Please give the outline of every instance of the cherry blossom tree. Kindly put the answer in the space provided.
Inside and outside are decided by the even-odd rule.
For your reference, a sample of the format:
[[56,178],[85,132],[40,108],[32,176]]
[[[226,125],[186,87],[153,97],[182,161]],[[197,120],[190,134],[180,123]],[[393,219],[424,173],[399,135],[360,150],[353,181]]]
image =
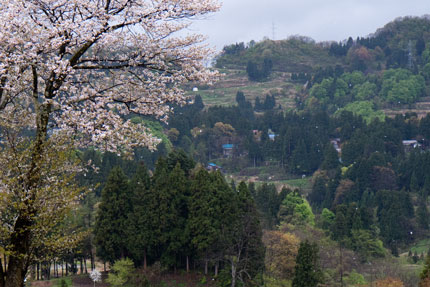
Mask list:
[[90,278],[92,279],[94,283],[94,287],[96,282],[100,282],[101,280],[101,273],[96,269],[94,269],[90,274]]
[[0,0],[0,226],[0,252],[8,256],[7,268],[0,267],[0,287],[22,286],[25,276],[37,253],[44,253],[74,241],[76,237],[62,237],[57,230],[64,217],[72,208],[82,193],[73,185],[73,177],[78,169],[73,152],[74,147],[92,145],[104,150],[125,153],[137,146],[155,147],[158,142],[143,125],[130,121],[130,114],[150,115],[165,120],[170,103],[185,103],[186,96],[182,88],[187,82],[199,81],[209,83],[217,77],[216,73],[205,69],[203,63],[211,52],[202,42],[204,38],[199,35],[187,34],[186,29],[193,20],[220,9],[217,0]]

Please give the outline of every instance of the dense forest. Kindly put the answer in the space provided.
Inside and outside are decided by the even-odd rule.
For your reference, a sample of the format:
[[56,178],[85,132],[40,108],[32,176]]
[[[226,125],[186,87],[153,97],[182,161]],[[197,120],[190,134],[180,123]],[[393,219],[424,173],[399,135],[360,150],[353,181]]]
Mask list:
[[[175,105],[167,123],[159,123],[148,117],[135,117],[134,121],[148,123],[155,135],[163,139],[155,152],[136,147],[133,159],[91,149],[78,150],[75,155],[90,166],[76,178],[80,186],[89,189],[73,217],[67,220],[71,230],[85,231],[82,243],[68,253],[55,255],[56,261],[66,263],[66,273],[85,273],[88,258],[93,269],[97,261],[113,266],[126,257],[149,278],[133,278],[142,284],[149,284],[151,269],[162,274],[191,271],[210,276],[214,282],[200,281],[208,286],[305,286],[414,286],[430,281],[429,276],[430,232],[429,198],[430,194],[430,116],[413,110],[416,104],[430,96],[430,19],[408,17],[395,20],[368,37],[351,38],[339,43],[317,43],[306,37],[293,37],[286,40],[239,43],[226,46],[215,61],[215,68],[242,70],[250,82],[267,83],[278,73],[288,74],[288,83],[295,86],[294,109],[287,109],[280,104],[281,97],[288,96],[274,93],[262,94],[252,99],[243,91],[238,91],[231,106],[208,106],[198,92],[188,105]],[[51,275],[51,260],[42,260],[33,268],[37,278],[59,276],[58,266]],[[385,113],[387,109],[396,111],[396,116]]]

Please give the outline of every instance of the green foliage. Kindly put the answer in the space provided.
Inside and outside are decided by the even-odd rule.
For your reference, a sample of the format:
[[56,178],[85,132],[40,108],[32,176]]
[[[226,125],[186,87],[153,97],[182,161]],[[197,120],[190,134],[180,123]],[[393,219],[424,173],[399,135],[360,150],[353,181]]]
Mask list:
[[146,263],[147,257],[150,250],[155,247],[158,241],[158,235],[157,231],[158,225],[155,211],[158,207],[158,196],[151,187],[150,177],[146,168],[141,165],[137,170],[130,183],[130,191],[132,194],[132,209],[128,215],[126,233],[128,250],[132,253],[131,258],[137,262]]
[[309,204],[306,199],[302,198],[298,192],[295,191],[288,194],[282,202],[279,213],[279,217],[283,222],[301,225],[306,224],[315,225],[315,217]]
[[321,165],[321,169],[327,170],[334,169],[338,167],[340,163],[339,162],[338,153],[332,144],[330,143],[329,145],[328,143],[324,149],[324,160]]
[[362,274],[358,273],[356,270],[352,270],[344,279],[344,281],[346,284],[355,286],[358,285],[358,286],[367,284],[367,282]]
[[427,256],[426,259],[424,267],[420,275],[421,282],[425,281],[426,280],[430,279],[430,256]]
[[322,211],[321,216],[321,227],[326,230],[330,230],[335,221],[335,215],[333,212],[326,208],[325,207]]
[[246,71],[248,75],[248,78],[252,81],[262,81],[268,78],[272,70],[272,65],[273,67],[272,60],[269,58],[264,58],[263,63],[261,64],[256,64],[254,61],[250,60],[247,64]]
[[352,95],[353,95],[355,100],[358,101],[363,101],[370,100],[377,96],[378,88],[376,84],[374,83],[368,82],[364,83],[353,87],[352,91]]
[[275,185],[269,185],[265,183],[256,189],[254,197],[258,210],[263,214],[263,218],[262,218],[264,225],[268,227],[272,227],[278,223],[278,214],[280,206],[283,200],[286,195],[287,191],[279,193],[278,192]]
[[309,38],[297,36],[298,37],[291,37],[287,40],[278,41],[264,40],[246,48],[239,53],[228,53],[225,51],[217,58],[216,63],[217,68],[227,67],[232,68],[245,68],[249,60],[257,63],[262,62],[265,57],[270,57],[273,62],[273,69],[278,71],[291,72],[310,72],[312,68],[317,66],[324,67],[334,65],[341,62],[335,57],[329,55],[328,50],[322,47]]
[[398,242],[406,242],[410,240],[414,230],[409,219],[414,216],[414,211],[409,194],[401,191],[387,191],[383,190],[376,193],[377,213],[379,216],[379,226],[381,231],[381,235],[387,244],[395,240]]
[[306,239],[306,241],[300,243],[298,254],[296,258],[295,274],[292,283],[292,287],[315,287],[322,283],[322,272],[320,268],[319,263],[318,251],[319,249],[316,243],[309,243]]
[[424,95],[425,82],[423,77],[419,75],[413,75],[410,71],[403,69],[391,69],[384,72],[382,85],[381,92],[381,97],[385,99],[391,103],[411,103],[415,101],[420,97]]
[[364,230],[360,229],[361,230],[351,230],[351,245],[352,249],[358,252],[361,256],[363,261],[373,258],[384,257],[386,253],[381,240],[375,238],[368,230]]
[[53,286],[64,287],[68,287],[73,285],[72,282],[72,281],[71,277],[65,277],[67,278],[55,279],[54,278],[54,282]]
[[291,287],[292,282],[290,281],[292,280],[281,279],[270,277],[266,275],[264,277],[264,286],[269,287]]
[[370,101],[358,101],[347,104],[344,108],[338,110],[335,114],[336,115],[340,114],[341,112],[346,111],[352,112],[356,115],[358,116],[362,116],[364,120],[368,123],[372,122],[375,119],[379,119],[380,121],[384,121],[385,119],[385,115],[382,111],[378,111],[374,109],[374,105],[375,104]]
[[112,263],[122,257],[127,253],[127,238],[125,235],[127,229],[126,220],[131,208],[130,192],[128,192],[128,180],[121,168],[117,167],[112,169],[105,186],[102,192],[102,196],[97,215],[95,227],[95,237],[98,254],[98,256],[104,260]]
[[296,205],[294,209],[294,215],[296,219],[297,217],[298,222],[308,223],[309,224],[313,226],[315,223],[314,218],[315,220],[315,217],[309,204],[307,200],[303,200],[303,203]]
[[161,139],[167,149],[168,153],[169,152],[171,151],[173,146],[167,135],[163,132],[163,128],[159,121],[144,119],[140,117],[135,117],[131,119],[131,122],[136,123],[141,123],[145,125],[150,131],[152,135],[153,135],[157,138]]
[[108,277],[106,281],[108,283],[113,287],[128,286],[135,271],[134,265],[133,261],[127,258],[119,260],[117,260],[112,267],[110,273],[109,271]]
[[430,221],[429,218],[429,212],[426,204],[426,200],[422,198],[418,204],[418,207],[416,211],[417,219],[418,222],[421,228],[428,230],[429,228]]

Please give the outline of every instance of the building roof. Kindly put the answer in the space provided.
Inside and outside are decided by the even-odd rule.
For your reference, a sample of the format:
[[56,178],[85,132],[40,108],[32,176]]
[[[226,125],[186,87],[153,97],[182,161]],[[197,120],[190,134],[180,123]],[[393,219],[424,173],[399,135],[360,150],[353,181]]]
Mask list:
[[221,146],[223,147],[221,148],[226,149],[232,149],[234,146],[234,144],[225,144]]

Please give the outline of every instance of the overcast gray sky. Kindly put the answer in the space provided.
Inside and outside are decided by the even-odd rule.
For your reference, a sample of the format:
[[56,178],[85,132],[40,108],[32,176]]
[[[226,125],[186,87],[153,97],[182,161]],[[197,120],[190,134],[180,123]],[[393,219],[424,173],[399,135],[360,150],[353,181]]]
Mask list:
[[223,4],[221,10],[204,20],[199,20],[191,27],[192,31],[207,35],[209,45],[220,51],[224,45],[240,42],[258,41],[266,37],[273,38],[273,25],[276,40],[285,39],[292,35],[308,36],[317,41],[340,41],[352,36],[353,38],[367,36],[396,18],[406,16],[421,16],[430,13],[430,0],[220,0]]

